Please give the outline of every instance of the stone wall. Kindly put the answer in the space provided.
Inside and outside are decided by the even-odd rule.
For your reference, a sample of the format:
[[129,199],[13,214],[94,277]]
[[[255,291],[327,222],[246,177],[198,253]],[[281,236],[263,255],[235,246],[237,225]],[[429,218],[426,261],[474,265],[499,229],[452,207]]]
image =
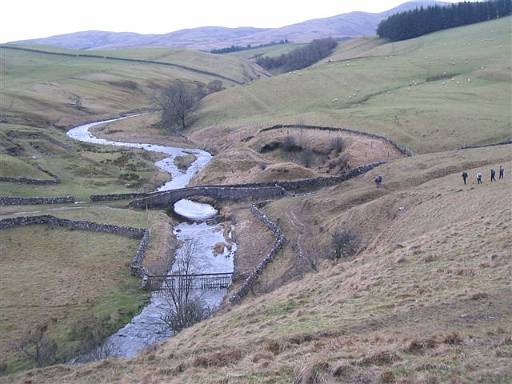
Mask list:
[[276,240],[269,252],[256,267],[247,277],[238,290],[231,296],[229,300],[232,304],[240,302],[249,292],[251,290],[258,278],[263,272],[268,264],[272,262],[274,258],[287,242],[287,239],[277,224],[272,221],[264,212],[255,205],[251,205],[251,212],[266,226],[272,231],[276,239]]
[[4,196],[0,196],[0,205],[30,205],[51,204],[55,204],[74,203],[76,199],[72,196],[68,196],[46,197],[26,197]]
[[178,200],[195,196],[204,196],[213,198],[220,201],[225,200],[240,200],[249,198],[254,199],[267,199],[285,196],[286,192],[283,188],[277,185],[256,187],[236,186],[224,185],[226,186],[201,186],[185,188],[162,192],[151,193],[142,198],[134,200],[128,205],[133,208],[166,208]]
[[472,145],[468,145],[460,147],[459,149],[463,150],[464,149],[471,149],[480,148],[491,147],[495,146],[508,145],[512,144],[512,139],[511,139],[500,142],[490,144]]
[[130,264],[130,268],[133,275],[137,276],[143,279],[146,274],[147,274],[145,270],[142,265],[145,256],[145,252],[149,244],[150,234],[149,230],[146,229],[142,238],[140,242],[137,250]]
[[24,184],[39,185],[52,185],[60,183],[60,178],[51,172],[44,169],[37,165],[36,168],[52,177],[52,179],[38,179],[23,177],[14,177],[0,176],[0,182],[20,183]]
[[333,127],[319,126],[300,124],[280,124],[274,126],[261,129],[258,133],[272,130],[276,130],[286,128],[294,128],[314,130],[318,130],[336,132],[344,132],[367,137],[384,141],[388,143],[394,147],[404,155],[409,156],[414,156],[416,153],[409,148],[405,146],[396,143],[384,136],[370,133],[363,132],[356,130],[348,128],[339,128]]
[[144,258],[146,249],[149,243],[150,234],[149,230],[131,227],[97,223],[86,221],[79,221],[60,218],[50,215],[41,215],[37,216],[21,216],[19,217],[0,219],[0,230],[22,226],[35,225],[42,225],[42,224],[96,232],[103,232],[126,236],[133,238],[141,238],[136,252],[130,264],[132,274],[141,278],[145,275],[145,271],[142,265]]
[[92,195],[90,196],[90,200],[94,202],[101,201],[110,201],[136,199],[146,197],[151,194],[149,193],[122,193],[120,194],[114,194],[96,195]]
[[307,188],[331,186],[363,174],[384,163],[383,161],[372,163],[358,167],[341,175],[328,177],[321,177],[297,180],[293,181],[281,181],[261,183],[236,184],[232,185],[216,185],[200,186],[185,188],[162,192],[147,193],[143,197],[132,201],[129,206],[133,208],[167,208],[173,203],[181,199],[196,196],[205,196],[220,200],[239,200],[248,198],[261,200],[285,196],[288,191],[293,191]]

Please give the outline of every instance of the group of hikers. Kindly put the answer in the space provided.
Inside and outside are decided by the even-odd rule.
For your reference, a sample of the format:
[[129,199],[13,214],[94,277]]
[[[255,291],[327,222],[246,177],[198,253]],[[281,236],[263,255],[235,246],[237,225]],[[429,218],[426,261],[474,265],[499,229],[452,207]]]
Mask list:
[[[490,173],[490,182],[496,182],[496,172],[494,168],[491,168]],[[483,184],[483,176],[481,172],[477,172],[476,175],[477,184]],[[499,177],[498,179],[500,180],[504,178],[504,166],[500,164],[499,171]],[[469,176],[468,172],[463,170],[462,175],[463,181],[465,185],[467,184],[467,180]]]
[[[496,177],[496,172],[494,168],[491,168],[490,173],[490,182],[494,182],[497,181],[495,175]],[[374,180],[375,183],[377,188],[379,188],[383,180],[383,179],[381,175],[377,175]],[[481,172],[477,172],[476,175],[477,184],[483,184],[483,176]],[[498,180],[500,180],[504,178],[504,166],[500,164],[499,171],[499,175]],[[466,186],[467,182],[469,175],[467,171],[463,171],[462,174],[463,181]]]

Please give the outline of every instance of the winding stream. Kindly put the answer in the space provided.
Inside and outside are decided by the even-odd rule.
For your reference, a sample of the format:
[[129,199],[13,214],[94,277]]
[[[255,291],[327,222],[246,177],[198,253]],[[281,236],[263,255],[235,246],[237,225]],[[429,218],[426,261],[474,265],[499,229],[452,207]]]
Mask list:
[[[231,228],[227,232],[221,224],[205,221],[215,216],[217,212],[211,205],[198,203],[184,199],[175,203],[175,212],[190,220],[178,224],[173,230],[174,235],[183,242],[193,241],[195,245],[195,255],[196,263],[194,273],[206,273],[233,272],[233,262],[236,245],[231,237]],[[156,189],[160,191],[170,190],[185,187],[194,175],[209,162],[212,157],[209,153],[199,149],[188,149],[151,144],[118,142],[95,137],[89,130],[94,127],[130,117],[125,117],[86,124],[71,129],[66,133],[70,138],[84,142],[102,145],[110,145],[142,149],[153,152],[165,153],[167,157],[155,163],[157,167],[170,174],[173,179]],[[131,357],[141,350],[150,345],[159,342],[172,335],[172,330],[165,326],[161,319],[169,310],[168,301],[162,295],[152,294],[149,302],[137,316],[133,317],[129,323],[106,340],[104,345],[100,347],[102,356]],[[220,305],[226,293],[226,289],[204,291],[200,294],[202,299],[212,310]],[[175,157],[192,154],[197,158],[186,171],[182,172],[174,163]],[[99,355],[94,353],[89,356],[82,356],[74,362],[90,361]],[[178,261],[184,251],[184,246],[177,250],[175,259]],[[171,264],[168,272],[173,271]],[[219,243],[225,246],[218,247]]]

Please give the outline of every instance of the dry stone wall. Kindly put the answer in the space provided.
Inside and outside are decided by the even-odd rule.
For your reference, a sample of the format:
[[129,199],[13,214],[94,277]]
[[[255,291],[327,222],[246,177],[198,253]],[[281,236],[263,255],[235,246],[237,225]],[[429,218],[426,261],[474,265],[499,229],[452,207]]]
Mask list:
[[149,193],[123,193],[119,194],[114,194],[96,195],[92,195],[90,196],[90,200],[94,202],[101,201],[112,201],[121,200],[136,199],[146,197],[151,194]]
[[14,177],[0,176],[0,182],[20,183],[24,184],[39,185],[52,185],[60,183],[60,178],[56,175],[47,170],[44,169],[37,165],[36,168],[52,177],[52,179],[38,179],[22,177]]
[[133,238],[141,239],[136,252],[130,264],[130,269],[134,275],[142,278],[146,274],[142,265],[147,247],[149,243],[150,234],[147,229],[143,229],[131,227],[97,223],[86,221],[79,221],[60,218],[50,215],[39,215],[37,216],[21,216],[19,217],[0,219],[0,230],[22,226],[35,225],[49,225],[96,232],[103,232],[126,236]]
[[344,132],[367,137],[384,141],[388,143],[394,147],[404,155],[409,156],[414,156],[416,153],[409,148],[405,146],[396,143],[384,136],[360,131],[348,128],[339,128],[333,127],[319,126],[300,124],[280,124],[274,126],[261,129],[258,133],[272,130],[276,130],[286,128],[296,128],[314,130],[328,131],[335,132]]
[[254,199],[266,199],[286,196],[286,190],[277,185],[254,187],[223,185],[225,186],[201,186],[185,188],[162,192],[151,193],[142,198],[134,200],[128,205],[133,208],[167,208],[173,203],[179,200],[196,196],[204,196],[213,198],[217,200],[240,200],[249,198]]
[[173,203],[181,199],[196,196],[204,196],[213,198],[219,200],[238,200],[250,198],[260,200],[286,196],[288,192],[303,189],[317,187],[324,187],[333,185],[361,175],[386,162],[380,161],[361,166],[354,169],[341,175],[328,177],[321,177],[290,181],[281,181],[262,183],[256,183],[225,185],[216,185],[200,186],[185,188],[162,192],[157,192],[140,195],[143,196],[132,201],[129,206],[135,208],[167,208]]
[[68,196],[46,197],[27,197],[5,196],[0,196],[0,205],[32,205],[51,204],[55,204],[74,203],[76,199],[72,196]]
[[273,261],[275,257],[287,242],[287,239],[277,224],[272,221],[264,212],[255,205],[251,205],[251,212],[266,226],[272,231],[276,239],[269,252],[256,267],[247,277],[238,290],[231,296],[229,300],[232,304],[240,302],[249,292],[252,288],[269,263]]

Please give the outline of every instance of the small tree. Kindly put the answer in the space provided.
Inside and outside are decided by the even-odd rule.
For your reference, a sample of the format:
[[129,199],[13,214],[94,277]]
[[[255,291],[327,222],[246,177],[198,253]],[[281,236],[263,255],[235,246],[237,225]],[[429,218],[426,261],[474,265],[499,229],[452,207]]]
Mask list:
[[80,110],[84,109],[83,106],[82,100],[81,96],[73,94],[71,97],[72,103],[76,109]]
[[56,362],[57,344],[49,338],[47,334],[48,325],[41,325],[32,330],[15,345],[15,349],[24,356],[34,361],[39,368]]
[[223,88],[223,84],[221,80],[216,79],[211,81],[207,84],[207,89],[208,93],[212,93],[221,91]]
[[195,255],[198,245],[193,241],[187,241],[180,249],[178,253],[177,258],[173,265],[172,272],[173,276],[164,280],[165,298],[169,306],[169,312],[162,317],[162,320],[175,334],[186,328],[206,318],[211,314],[211,310],[205,305],[200,295],[193,292],[193,279],[189,276],[197,269]]
[[304,167],[309,168],[313,165],[314,158],[314,154],[312,150],[308,148],[301,152],[301,161]]
[[186,117],[193,107],[197,99],[197,96],[193,90],[186,86],[181,80],[177,80],[164,90],[160,96],[155,100],[161,111],[161,124],[163,128],[173,133],[184,130],[186,127]]
[[349,230],[337,230],[332,236],[333,259],[338,260],[342,258],[346,259],[354,255],[358,251],[360,243],[360,239],[358,235]]
[[330,143],[330,150],[335,152],[337,154],[341,153],[343,150],[345,146],[345,144],[344,140],[340,137],[336,137],[332,139]]

